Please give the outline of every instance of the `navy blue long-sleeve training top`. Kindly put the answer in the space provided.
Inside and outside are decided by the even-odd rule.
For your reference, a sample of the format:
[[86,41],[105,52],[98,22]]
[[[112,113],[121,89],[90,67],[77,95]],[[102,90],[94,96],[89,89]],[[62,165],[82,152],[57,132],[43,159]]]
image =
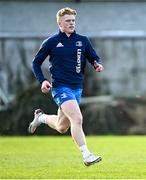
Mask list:
[[41,84],[45,79],[46,79],[43,74],[41,69],[41,65],[48,55],[50,56],[49,58],[49,62],[50,64],[49,69],[51,73],[52,79],[52,86],[55,87],[61,86],[65,86],[73,88],[82,88],[83,77],[84,75],[84,71],[86,63],[86,58],[93,66],[94,64],[95,59],[97,63],[101,63],[99,56],[97,55],[90,42],[88,38],[85,36],[80,35],[75,32],[70,35],[70,37],[69,38],[66,34],[59,31],[59,33],[52,36],[45,40],[41,46],[33,61],[32,66],[33,71],[35,76]]

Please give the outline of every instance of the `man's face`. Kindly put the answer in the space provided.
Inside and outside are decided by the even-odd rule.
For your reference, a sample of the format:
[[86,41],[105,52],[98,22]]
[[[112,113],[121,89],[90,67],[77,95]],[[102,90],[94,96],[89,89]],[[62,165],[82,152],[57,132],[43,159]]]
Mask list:
[[70,34],[74,32],[75,28],[75,16],[73,15],[65,15],[61,17],[60,16],[59,23],[58,24],[61,31],[67,33],[65,34]]

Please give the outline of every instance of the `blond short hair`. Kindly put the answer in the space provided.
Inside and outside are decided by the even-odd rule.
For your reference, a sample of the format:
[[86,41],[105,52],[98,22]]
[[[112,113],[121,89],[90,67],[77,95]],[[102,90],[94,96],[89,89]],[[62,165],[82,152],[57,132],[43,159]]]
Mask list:
[[68,7],[66,7],[61,9],[57,12],[56,16],[57,20],[57,24],[59,22],[59,18],[65,15],[75,15],[76,17],[77,13],[76,10],[72,9]]

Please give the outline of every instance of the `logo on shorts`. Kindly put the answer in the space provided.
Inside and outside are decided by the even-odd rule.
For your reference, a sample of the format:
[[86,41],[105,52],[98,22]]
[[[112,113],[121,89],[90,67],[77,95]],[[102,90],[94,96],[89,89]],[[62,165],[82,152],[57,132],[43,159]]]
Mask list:
[[61,98],[66,98],[67,96],[67,94],[66,93],[62,93],[61,96]]

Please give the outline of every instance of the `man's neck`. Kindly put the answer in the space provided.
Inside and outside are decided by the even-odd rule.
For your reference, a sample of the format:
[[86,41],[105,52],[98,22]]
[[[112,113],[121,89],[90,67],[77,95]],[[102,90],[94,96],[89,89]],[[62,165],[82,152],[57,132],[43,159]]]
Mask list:
[[72,34],[65,33],[69,38],[71,35]]
[[61,30],[59,30],[63,33],[65,33],[67,37],[70,37],[72,33],[68,33]]

